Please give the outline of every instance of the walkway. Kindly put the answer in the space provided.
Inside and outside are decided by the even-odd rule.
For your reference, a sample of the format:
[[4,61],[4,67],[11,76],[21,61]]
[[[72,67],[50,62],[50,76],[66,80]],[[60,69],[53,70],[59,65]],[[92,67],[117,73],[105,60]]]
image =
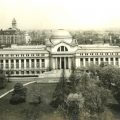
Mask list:
[[[4,97],[8,94],[14,90],[15,89],[12,89],[8,91],[1,95],[0,94],[0,99]],[[28,85],[36,82],[37,81],[33,81],[23,84],[23,86],[27,86]]]

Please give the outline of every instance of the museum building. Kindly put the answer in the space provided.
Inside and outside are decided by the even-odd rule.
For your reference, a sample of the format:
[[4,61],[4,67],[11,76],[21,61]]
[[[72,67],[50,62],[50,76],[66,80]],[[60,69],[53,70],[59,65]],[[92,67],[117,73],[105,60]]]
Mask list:
[[90,66],[92,64],[99,65],[103,62],[107,64],[113,65],[119,67],[120,67],[120,50],[119,46],[111,46],[108,44],[98,44],[82,45],[78,45],[77,41],[76,39],[72,39],[72,37],[69,32],[62,29],[52,31],[52,36],[48,39],[46,39],[46,44],[44,45],[22,45],[24,46],[12,45],[11,47],[7,48],[0,49],[0,68],[6,71],[6,74],[8,74],[8,71],[11,76],[37,76],[41,74],[50,70],[57,70],[66,69],[71,70],[73,66],[76,68],[81,68]]

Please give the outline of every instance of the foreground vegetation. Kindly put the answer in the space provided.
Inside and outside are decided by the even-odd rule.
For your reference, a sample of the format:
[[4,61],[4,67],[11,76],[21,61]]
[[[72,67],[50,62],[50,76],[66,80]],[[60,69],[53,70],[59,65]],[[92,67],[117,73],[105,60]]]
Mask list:
[[[35,83],[28,86],[27,87],[27,92],[20,83],[13,87],[15,88],[14,92],[8,95],[0,100],[0,120],[34,120],[89,120],[119,120],[120,118],[120,107],[119,102],[120,104],[120,98],[119,96],[120,92],[119,81],[120,77],[119,72],[120,74],[120,69],[112,66],[102,64],[101,66],[95,66],[93,65],[88,67],[81,70],[80,69],[74,70],[73,71],[69,79],[65,77],[65,73],[64,69],[62,73],[58,83],[49,83],[43,84]],[[13,97],[16,93],[20,93],[20,97],[22,94],[22,98],[26,97],[25,98],[24,102],[20,103],[19,102],[15,105],[13,105],[8,102],[10,102],[10,98],[12,97],[14,98],[16,103],[16,97]],[[14,100],[13,103],[14,104]]]

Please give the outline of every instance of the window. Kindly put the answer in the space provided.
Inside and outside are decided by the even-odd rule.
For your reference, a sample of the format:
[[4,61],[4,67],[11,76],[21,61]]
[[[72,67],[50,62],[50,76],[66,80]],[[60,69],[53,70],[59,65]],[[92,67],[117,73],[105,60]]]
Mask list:
[[32,59],[31,62],[31,67],[34,68],[35,67],[34,63],[34,59]]
[[16,71],[16,74],[19,74],[19,71]]
[[9,68],[9,64],[7,59],[6,62],[6,68]]
[[45,66],[45,59],[42,59],[41,62],[42,65],[41,65],[43,69]]
[[16,60],[16,68],[19,68],[19,60]]
[[11,60],[11,68],[14,68],[14,60]]
[[63,46],[59,47],[57,50],[58,52],[63,51],[61,52],[65,51],[68,51],[67,47]]
[[36,61],[37,66],[36,64],[37,68],[41,67],[40,66],[40,62],[38,58]]
[[29,68],[29,59],[26,59],[26,68]]
[[61,46],[61,51],[64,51],[64,46]]
[[24,68],[24,59],[22,59],[21,62],[21,68]]
[[33,74],[35,74],[35,72],[33,71],[30,72]]
[[26,71],[26,74],[29,74],[29,71]]
[[2,70],[3,66],[3,60],[0,60],[0,67]]
[[40,71],[37,71],[37,74],[40,74]]
[[42,55],[41,53],[41,56],[45,56],[44,52]]
[[24,71],[21,71],[21,74],[24,74]]

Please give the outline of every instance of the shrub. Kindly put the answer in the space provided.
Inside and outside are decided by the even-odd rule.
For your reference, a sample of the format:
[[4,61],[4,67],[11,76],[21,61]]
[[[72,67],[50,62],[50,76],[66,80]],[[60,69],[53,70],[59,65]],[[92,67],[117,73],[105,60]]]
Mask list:
[[18,104],[24,102],[25,102],[25,97],[23,96],[18,95],[20,94],[16,94],[12,96],[10,100],[10,103],[13,104]]
[[13,90],[12,96],[10,100],[11,105],[12,104],[16,104],[21,103],[26,101],[26,93],[27,89],[23,87],[23,84],[21,83],[16,83],[14,87],[14,92]]
[[5,74],[3,70],[0,70],[0,89],[1,89],[5,88],[7,84],[7,80],[5,76]]

